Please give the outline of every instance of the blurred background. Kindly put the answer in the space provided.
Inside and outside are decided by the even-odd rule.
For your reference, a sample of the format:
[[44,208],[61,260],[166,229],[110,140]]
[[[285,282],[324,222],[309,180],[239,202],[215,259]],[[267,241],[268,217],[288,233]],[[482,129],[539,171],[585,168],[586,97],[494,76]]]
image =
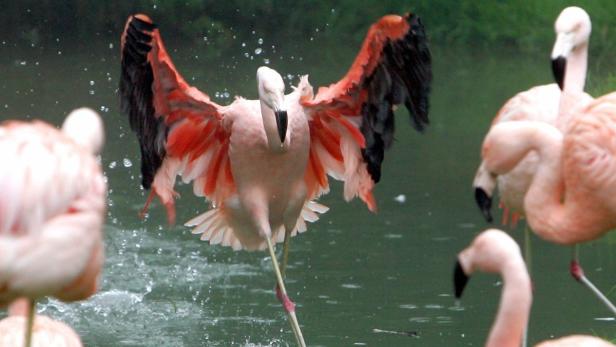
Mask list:
[[[257,98],[255,69],[266,64],[281,72],[288,87],[297,83],[299,75],[309,74],[313,87],[334,83],[346,73],[370,24],[386,13],[414,12],[420,15],[428,33],[433,57],[434,78],[429,127],[423,135],[411,130],[405,109],[398,110],[396,142],[385,158],[382,180],[375,189],[380,213],[372,214],[359,201],[343,202],[340,183],[331,181],[332,191],[320,201],[332,209],[304,234],[293,239],[288,277],[290,295],[298,305],[298,316],[309,346],[482,346],[498,304],[502,282],[495,276],[474,276],[461,303],[455,304],[451,280],[455,255],[487,226],[474,203],[471,184],[479,159],[479,147],[494,115],[508,98],[535,85],[552,83],[549,56],[554,39],[553,20],[572,1],[336,1],[52,1],[2,1],[0,16],[0,120],[41,118],[58,125],[71,109],[87,105],[103,115],[108,139],[101,159],[110,187],[106,230],[107,260],[100,292],[88,301],[71,305],[45,299],[39,309],[74,326],[87,346],[292,346],[294,339],[273,290],[274,282],[269,259],[264,252],[240,253],[201,242],[180,224],[210,207],[203,200],[193,197],[191,187],[179,185],[178,226],[167,226],[163,209],[156,203],[145,221],[136,217],[147,195],[140,187],[138,143],[119,107],[120,35],[129,14],[146,13],[158,24],[172,59],[185,79],[222,104],[231,103],[235,95]],[[534,298],[529,337],[531,343],[572,333],[582,333],[615,339],[614,320],[594,297],[568,276],[570,250],[532,237]],[[575,1],[589,13],[592,21],[587,89],[595,97],[616,89],[616,2],[609,0]],[[615,301],[616,235],[608,235],[601,240],[583,245],[580,255],[589,277]],[[502,227],[520,242],[523,238],[524,222],[516,228]]]

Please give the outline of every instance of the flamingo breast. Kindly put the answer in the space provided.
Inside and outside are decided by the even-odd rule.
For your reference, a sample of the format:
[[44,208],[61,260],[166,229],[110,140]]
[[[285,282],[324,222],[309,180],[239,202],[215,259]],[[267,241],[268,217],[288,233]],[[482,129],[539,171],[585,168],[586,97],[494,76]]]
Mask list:
[[[268,207],[270,223],[273,232],[283,224],[285,215],[289,206],[303,206],[306,194],[304,180],[310,143],[309,129],[307,121],[299,107],[288,107],[288,131],[284,149],[280,151],[273,151],[269,148],[260,111],[259,101],[251,100],[237,100],[231,111],[232,123],[229,152],[232,173],[237,186],[237,195],[229,199],[229,207],[233,206],[235,210],[229,223],[239,232],[245,234],[255,233],[257,230],[249,230],[254,223],[246,219],[252,215],[244,203],[246,200],[257,199]],[[299,216],[300,208],[294,217],[295,221]]]

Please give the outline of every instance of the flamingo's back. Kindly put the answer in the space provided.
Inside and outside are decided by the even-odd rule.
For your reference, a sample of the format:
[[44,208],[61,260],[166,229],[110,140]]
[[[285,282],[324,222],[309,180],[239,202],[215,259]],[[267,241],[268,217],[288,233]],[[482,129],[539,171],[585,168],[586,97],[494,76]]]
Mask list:
[[567,189],[567,203],[573,202],[579,208],[583,208],[588,214],[599,214],[603,217],[598,219],[610,224],[602,226],[604,228],[616,226],[616,183],[616,92],[597,99],[581,112],[572,120],[567,128],[563,145],[563,166],[565,182]]
[[9,122],[0,128],[0,192],[0,235],[21,235],[39,232],[42,225],[51,217],[66,212],[75,200],[89,190],[93,184],[100,186],[100,170],[94,158],[84,150],[80,149],[58,130],[45,123],[36,121],[31,123]]

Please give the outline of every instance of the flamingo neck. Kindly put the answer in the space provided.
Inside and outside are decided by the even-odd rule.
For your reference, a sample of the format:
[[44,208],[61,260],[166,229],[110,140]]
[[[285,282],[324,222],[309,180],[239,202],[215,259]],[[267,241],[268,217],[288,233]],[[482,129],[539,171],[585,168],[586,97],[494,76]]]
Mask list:
[[287,139],[284,144],[281,143],[277,128],[277,125],[275,117],[274,111],[269,107],[260,99],[260,106],[263,123],[268,145],[268,147],[271,151],[276,153],[285,152],[288,146],[289,139],[290,133],[287,134]]
[[520,347],[523,336],[523,332],[527,325],[532,300],[531,285],[530,279],[524,263],[521,259],[517,259],[506,262],[501,270],[501,275],[503,279],[503,288],[501,298],[497,315],[485,346],[488,347]]
[[585,43],[573,50],[567,59],[564,84],[564,91],[571,93],[581,93],[584,91],[587,68],[588,47],[587,43]]
[[562,137],[551,136],[547,133],[535,132],[530,144],[538,153],[540,158],[538,167],[524,200],[525,211],[527,219],[532,229],[543,238],[551,241],[562,242],[562,238],[566,236],[571,225],[568,219],[572,216],[567,210],[565,202],[565,184],[562,173],[562,152],[563,142]]
[[565,74],[564,89],[561,93],[559,103],[558,119],[556,124],[561,130],[564,129],[575,112],[577,105],[584,101],[586,97],[584,91],[587,68],[587,43],[577,48],[568,56]]

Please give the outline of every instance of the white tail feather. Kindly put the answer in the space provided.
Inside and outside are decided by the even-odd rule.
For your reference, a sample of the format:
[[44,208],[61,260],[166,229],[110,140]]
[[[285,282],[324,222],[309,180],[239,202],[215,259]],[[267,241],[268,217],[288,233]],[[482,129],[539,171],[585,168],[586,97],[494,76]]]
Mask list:
[[215,215],[216,210],[214,209],[213,209],[201,214],[188,221],[184,224],[184,226],[191,227],[201,224]]
[[[193,227],[192,234],[201,234],[200,240],[209,241],[210,245],[219,244],[230,247],[234,250],[264,250],[268,244],[263,240],[257,243],[251,242],[248,244],[243,244],[234,231],[227,223],[224,215],[220,209],[215,208],[199,215],[186,222],[184,225],[188,227]],[[319,215],[327,212],[329,208],[314,201],[309,201],[305,203],[291,236],[307,231],[307,222],[313,223],[319,219]],[[284,227],[281,226],[272,233],[272,240],[277,243],[284,242]]]

